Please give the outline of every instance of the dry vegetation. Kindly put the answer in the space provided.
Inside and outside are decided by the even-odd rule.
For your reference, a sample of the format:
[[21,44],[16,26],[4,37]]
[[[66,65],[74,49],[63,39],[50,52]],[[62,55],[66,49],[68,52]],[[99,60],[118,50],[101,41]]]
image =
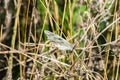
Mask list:
[[[120,0],[0,0],[0,79],[3,80],[120,80],[120,22]],[[60,36],[70,42],[70,44],[75,45],[74,49],[72,51],[66,50],[60,50],[52,45],[43,31],[45,30],[50,31]],[[53,39],[53,42],[57,40]]]

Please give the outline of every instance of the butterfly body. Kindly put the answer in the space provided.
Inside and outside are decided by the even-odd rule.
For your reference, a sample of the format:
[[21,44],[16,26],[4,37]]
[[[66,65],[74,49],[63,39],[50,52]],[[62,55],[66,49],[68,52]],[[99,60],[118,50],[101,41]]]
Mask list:
[[71,44],[67,41],[61,37],[47,30],[44,31],[47,36],[48,40],[51,40],[49,41],[55,45],[55,47],[56,47],[61,50],[71,50],[72,51],[74,47],[75,46]]

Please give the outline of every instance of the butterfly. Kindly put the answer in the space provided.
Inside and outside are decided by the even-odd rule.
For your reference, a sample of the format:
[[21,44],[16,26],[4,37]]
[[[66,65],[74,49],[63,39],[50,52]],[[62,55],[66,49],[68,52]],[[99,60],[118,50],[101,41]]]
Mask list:
[[47,36],[48,40],[50,40],[51,43],[55,45],[55,47],[56,47],[61,50],[68,50],[72,51],[74,47],[75,46],[71,44],[67,41],[58,35],[55,34],[47,30],[44,30],[44,32]]

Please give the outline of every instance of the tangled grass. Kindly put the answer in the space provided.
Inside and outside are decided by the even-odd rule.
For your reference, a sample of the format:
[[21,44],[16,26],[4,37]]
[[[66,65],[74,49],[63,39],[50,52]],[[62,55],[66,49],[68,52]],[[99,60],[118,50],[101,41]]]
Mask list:
[[[30,0],[26,1],[18,0],[19,1],[14,0],[12,1],[8,0],[0,1],[0,41],[0,78],[4,80],[44,80],[120,80],[120,51],[120,13],[120,1],[118,0],[78,0]],[[52,40],[52,42],[50,42],[44,32],[46,30],[50,31],[54,34],[61,36],[65,41],[59,43],[55,43],[56,40],[61,41],[62,39],[57,36],[54,39],[49,36]],[[61,50],[58,48],[70,43],[71,45],[75,45],[72,51],[66,50]],[[66,44],[67,40],[69,43]],[[60,47],[55,46],[56,44]],[[70,45],[67,46],[71,48]]]

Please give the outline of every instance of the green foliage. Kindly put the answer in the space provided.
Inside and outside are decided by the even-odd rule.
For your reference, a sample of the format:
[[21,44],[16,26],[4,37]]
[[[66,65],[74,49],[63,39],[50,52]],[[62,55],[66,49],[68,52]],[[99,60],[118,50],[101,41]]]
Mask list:
[[99,28],[100,33],[102,31],[102,29],[103,31],[106,26],[106,22],[104,21],[100,23]]

